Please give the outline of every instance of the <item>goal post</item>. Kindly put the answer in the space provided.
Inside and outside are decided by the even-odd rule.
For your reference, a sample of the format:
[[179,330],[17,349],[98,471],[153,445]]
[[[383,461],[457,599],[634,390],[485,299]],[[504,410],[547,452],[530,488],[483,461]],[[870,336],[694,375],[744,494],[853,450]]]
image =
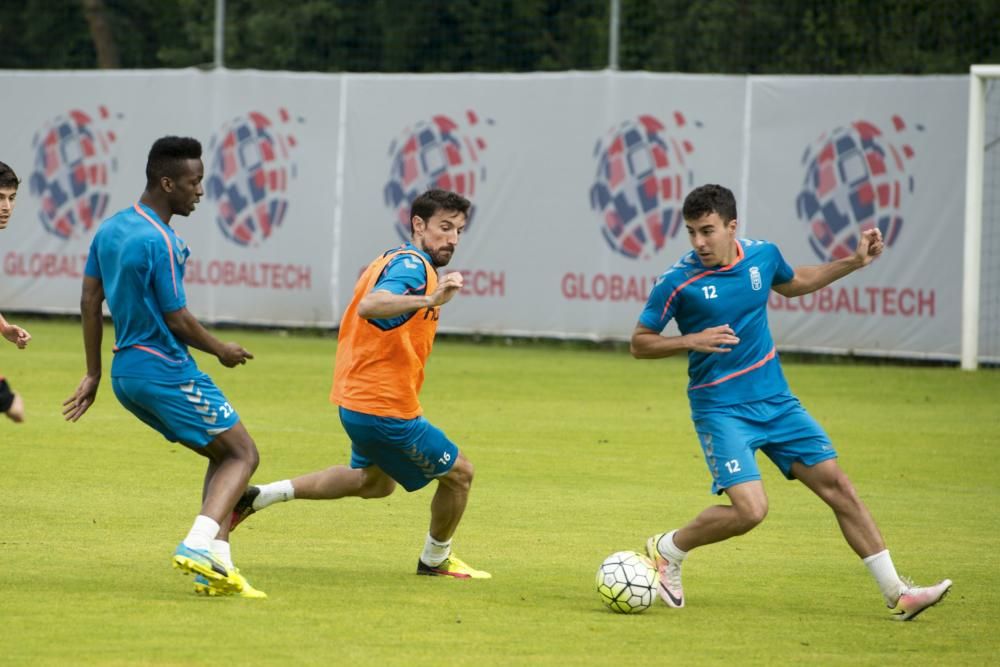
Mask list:
[[979,363],[982,285],[982,261],[984,174],[986,159],[986,136],[985,132],[987,89],[988,81],[1000,79],[1000,65],[973,65],[970,69],[969,106],[965,208],[961,338],[961,368],[975,371]]

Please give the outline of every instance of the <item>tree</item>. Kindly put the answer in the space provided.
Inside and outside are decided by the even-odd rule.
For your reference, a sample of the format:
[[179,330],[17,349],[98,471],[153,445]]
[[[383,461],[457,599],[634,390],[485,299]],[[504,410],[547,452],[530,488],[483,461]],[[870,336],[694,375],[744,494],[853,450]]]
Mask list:
[[116,69],[120,67],[119,53],[107,15],[106,9],[103,0],[81,0],[84,13],[94,45],[97,57],[97,64],[99,69]]
[[[782,74],[966,73],[971,63],[1000,61],[1000,41],[994,37],[1000,21],[1000,2],[994,0],[637,0],[621,0],[620,69],[703,73]],[[225,63],[228,67],[330,72],[512,72],[604,69],[608,62],[609,0],[226,0]],[[0,0],[0,68],[82,69],[117,66],[131,68],[209,66],[213,60],[214,2],[201,0]]]

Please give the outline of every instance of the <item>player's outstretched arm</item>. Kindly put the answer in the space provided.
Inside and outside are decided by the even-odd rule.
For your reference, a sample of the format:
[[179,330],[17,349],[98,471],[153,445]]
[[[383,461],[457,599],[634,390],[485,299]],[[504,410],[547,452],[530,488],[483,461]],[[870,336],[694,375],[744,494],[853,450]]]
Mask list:
[[222,342],[207,331],[185,306],[180,309],[164,314],[164,320],[170,330],[176,337],[187,345],[216,356],[223,365],[230,368],[241,364],[245,364],[248,359],[252,359],[253,355],[239,344],[234,342]]
[[72,395],[63,402],[63,415],[66,420],[75,422],[86,412],[95,401],[102,374],[101,349],[103,334],[103,313],[102,308],[105,297],[102,281],[87,275],[84,279],[81,298],[81,312],[87,372]]
[[700,332],[677,336],[663,336],[659,333],[641,325],[637,325],[631,338],[630,351],[636,359],[652,359],[670,357],[680,352],[695,351],[710,353],[728,353],[731,348],[725,346],[737,345],[740,341],[733,330],[728,324],[708,328]]
[[773,290],[786,297],[800,296],[818,290],[851,273],[866,266],[882,253],[884,246],[881,233],[877,228],[863,232],[855,252],[852,256],[821,265],[795,267],[793,278],[787,282],[772,286]]
[[0,335],[15,345],[20,349],[24,349],[29,341],[31,340],[31,336],[26,330],[19,326],[9,323],[0,313]]
[[447,274],[439,280],[437,287],[434,292],[429,295],[402,295],[393,293],[386,290],[377,290],[370,292],[362,298],[358,305],[358,316],[367,319],[382,319],[395,317],[425,308],[443,305],[452,299],[463,288],[463,278],[461,273],[453,272]]

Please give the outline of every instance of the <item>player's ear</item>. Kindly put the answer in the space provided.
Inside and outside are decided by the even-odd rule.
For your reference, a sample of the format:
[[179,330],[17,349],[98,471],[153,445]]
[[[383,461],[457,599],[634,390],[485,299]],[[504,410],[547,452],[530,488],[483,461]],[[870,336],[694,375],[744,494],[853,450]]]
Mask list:
[[173,182],[171,178],[167,176],[162,176],[160,179],[160,186],[162,190],[168,193],[172,192],[173,188]]
[[413,232],[424,232],[426,229],[426,221],[419,216],[414,215],[411,219],[411,226]]

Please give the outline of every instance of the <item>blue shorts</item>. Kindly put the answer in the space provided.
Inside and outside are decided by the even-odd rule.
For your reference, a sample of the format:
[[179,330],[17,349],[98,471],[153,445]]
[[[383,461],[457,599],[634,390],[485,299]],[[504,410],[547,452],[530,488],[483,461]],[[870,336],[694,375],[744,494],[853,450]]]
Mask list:
[[837,456],[829,438],[823,429],[806,411],[795,397],[787,393],[765,400],[713,409],[692,412],[692,419],[713,479],[711,493],[718,494],[735,484],[762,479],[755,460],[756,450],[761,449],[788,479],[793,479],[790,466],[797,461],[809,466]]
[[184,383],[159,381],[147,378],[125,377],[112,377],[112,385],[115,395],[123,406],[142,421],[162,434],[167,440],[197,447],[206,446],[220,434],[235,426],[239,421],[238,415],[208,375],[202,373]]
[[351,468],[364,468],[376,465],[408,491],[414,491],[424,487],[432,480],[445,475],[450,471],[458,457],[458,447],[448,439],[444,433],[421,416],[414,419],[404,419],[374,416],[340,407],[339,411],[341,422],[352,442]]

